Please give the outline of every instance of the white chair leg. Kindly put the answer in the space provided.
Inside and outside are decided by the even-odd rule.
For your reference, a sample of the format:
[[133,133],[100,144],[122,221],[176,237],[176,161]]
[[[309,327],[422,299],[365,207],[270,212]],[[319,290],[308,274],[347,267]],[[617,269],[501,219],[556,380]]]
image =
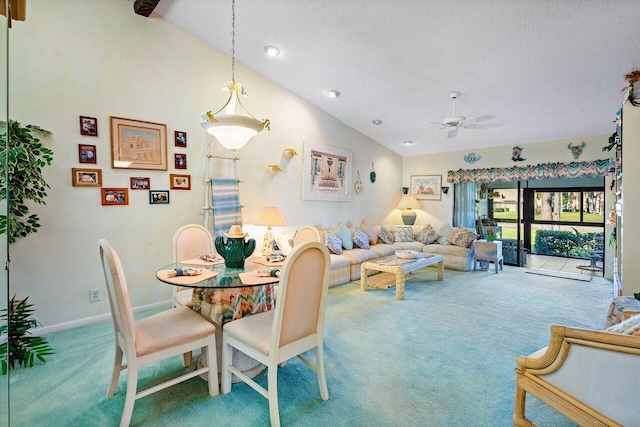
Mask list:
[[128,427],[130,423],[135,402],[136,398],[137,382],[138,377],[137,366],[130,366],[126,369],[128,370],[127,385],[124,408],[122,418],[121,417],[120,427]]
[[108,398],[112,397],[115,393],[115,391],[118,381],[120,373],[122,369],[122,365],[123,353],[121,349],[116,342],[115,351],[114,362],[112,374],[110,382],[106,396]]
[[268,367],[268,395],[270,415],[271,425],[273,427],[280,427],[279,410],[278,404],[277,385],[277,365]]
[[227,367],[232,364],[233,347],[228,345],[226,336],[223,334],[222,356],[221,371],[221,390],[222,394],[228,394],[231,390],[232,375]]
[[319,344],[316,348],[316,368],[320,393],[322,400],[325,401],[329,399],[328,389],[327,386],[324,366],[323,349],[323,345]]
[[214,334],[209,337],[209,344],[207,348],[203,348],[202,351],[205,352],[206,351],[208,366],[209,366],[208,381],[209,393],[211,397],[217,396],[219,393],[218,377],[217,358],[215,334]]

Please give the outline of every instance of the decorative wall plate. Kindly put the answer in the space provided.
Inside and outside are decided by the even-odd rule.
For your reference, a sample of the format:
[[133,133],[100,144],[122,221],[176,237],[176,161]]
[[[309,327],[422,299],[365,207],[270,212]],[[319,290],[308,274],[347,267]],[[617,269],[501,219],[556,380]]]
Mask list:
[[475,153],[472,152],[467,155],[463,157],[464,161],[470,164],[472,164],[480,160],[481,156],[475,154]]
[[354,184],[354,189],[357,194],[361,193],[362,189],[362,180],[361,182],[359,171],[357,173],[357,178]]
[[372,162],[371,170],[370,175],[370,180],[373,184],[375,182],[376,178],[376,173],[374,169],[374,163]]

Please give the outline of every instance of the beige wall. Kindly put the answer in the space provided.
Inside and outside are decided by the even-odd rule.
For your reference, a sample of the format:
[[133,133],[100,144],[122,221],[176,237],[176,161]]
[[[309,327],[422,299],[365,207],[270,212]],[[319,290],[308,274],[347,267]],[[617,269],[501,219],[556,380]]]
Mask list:
[[[37,317],[45,327],[108,313],[108,302],[98,255],[97,239],[107,238],[122,257],[134,305],[139,306],[171,299],[171,289],[154,278],[156,269],[172,261],[171,240],[174,231],[185,223],[203,223],[203,179],[207,137],[199,122],[200,112],[221,107],[224,99],[219,88],[230,79],[230,58],[159,18],[145,18],[135,14],[131,2],[108,0],[32,0],[28,2],[28,20],[15,23],[10,35],[11,116],[20,122],[36,124],[54,133],[47,145],[54,150],[54,164],[44,170],[50,187],[46,205],[32,208],[41,218],[42,229],[12,245],[11,292],[30,297],[38,310]],[[269,117],[273,128],[260,134],[239,152],[238,174],[242,182],[240,190],[246,228],[260,245],[264,228],[250,225],[264,206],[278,205],[289,225],[275,232],[293,230],[308,223],[334,226],[341,221],[360,222],[363,217],[376,224],[383,221],[400,199],[402,158],[238,63],[235,76],[251,95],[246,101],[247,109],[259,118]],[[71,187],[71,168],[86,166],[78,163],[78,147],[80,143],[97,145],[98,168],[102,169],[104,187],[128,187],[130,176],[149,176],[153,189],[168,189],[173,166],[173,130],[187,131],[188,137],[188,155],[188,173],[192,175],[192,191],[171,191],[171,205],[149,205],[147,191],[129,191],[130,205],[101,207],[99,189]],[[351,203],[301,201],[301,154],[288,161],[281,154],[286,147],[302,153],[303,141],[340,147],[352,151],[355,172],[360,169],[364,188],[360,195],[353,195]],[[168,172],[111,169],[109,116],[125,117],[167,124],[170,160]],[[98,118],[99,134],[98,138],[79,135],[79,114]],[[230,174],[228,161],[213,161],[211,170],[222,175]],[[89,288],[100,287],[103,301],[89,304]],[[366,179],[372,160],[380,174],[374,185]],[[280,164],[284,171],[275,177],[266,173],[267,164]],[[229,154],[214,141],[214,154]]]

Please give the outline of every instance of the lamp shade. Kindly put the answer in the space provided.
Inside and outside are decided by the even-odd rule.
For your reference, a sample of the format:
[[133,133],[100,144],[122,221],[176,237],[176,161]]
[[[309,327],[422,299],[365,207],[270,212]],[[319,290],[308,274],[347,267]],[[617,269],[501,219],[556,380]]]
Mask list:
[[285,226],[286,222],[282,215],[277,207],[266,207],[263,211],[254,222],[255,225],[272,226]]
[[422,207],[420,203],[415,197],[414,195],[410,194],[405,194],[399,203],[396,208],[399,209],[419,209]]

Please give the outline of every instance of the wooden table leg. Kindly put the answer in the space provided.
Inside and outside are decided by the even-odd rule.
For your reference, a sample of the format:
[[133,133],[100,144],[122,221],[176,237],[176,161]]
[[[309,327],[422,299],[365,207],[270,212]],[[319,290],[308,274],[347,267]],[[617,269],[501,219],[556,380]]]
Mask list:
[[441,281],[443,280],[444,270],[444,262],[442,261],[438,263],[437,264],[438,280]]
[[404,296],[405,274],[402,268],[397,268],[395,272],[396,280],[396,298],[397,300],[401,300],[405,297]]
[[362,291],[366,291],[368,286],[367,283],[367,269],[363,266],[365,265],[361,265],[361,277],[360,282],[361,280],[360,287]]

